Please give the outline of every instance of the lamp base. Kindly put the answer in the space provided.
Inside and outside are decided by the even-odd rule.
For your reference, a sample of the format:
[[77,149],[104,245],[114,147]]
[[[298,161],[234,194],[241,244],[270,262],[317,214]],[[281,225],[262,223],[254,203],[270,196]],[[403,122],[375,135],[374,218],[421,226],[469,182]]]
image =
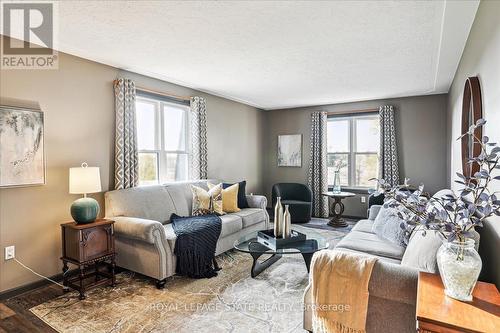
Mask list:
[[77,224],[83,224],[90,223],[95,221],[99,212],[99,204],[94,198],[85,197],[74,201],[71,207],[70,212],[71,210],[71,215]]

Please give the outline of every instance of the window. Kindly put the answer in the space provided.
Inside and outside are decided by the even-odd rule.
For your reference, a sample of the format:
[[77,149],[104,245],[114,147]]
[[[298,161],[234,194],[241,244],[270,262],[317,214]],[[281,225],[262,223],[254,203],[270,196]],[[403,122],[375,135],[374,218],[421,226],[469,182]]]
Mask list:
[[334,173],[336,166],[340,165],[340,182],[341,186],[357,188],[366,188],[375,185],[368,179],[378,177],[378,158],[380,137],[379,132],[379,116],[370,114],[368,115],[342,117],[331,117],[328,119],[327,138],[327,150],[328,182],[329,186],[333,186],[334,180]]
[[189,179],[189,149],[188,125],[189,107],[185,105],[166,101],[152,97],[148,96],[138,96],[136,100],[136,113],[139,159],[139,185],[150,185],[168,182],[185,180]]

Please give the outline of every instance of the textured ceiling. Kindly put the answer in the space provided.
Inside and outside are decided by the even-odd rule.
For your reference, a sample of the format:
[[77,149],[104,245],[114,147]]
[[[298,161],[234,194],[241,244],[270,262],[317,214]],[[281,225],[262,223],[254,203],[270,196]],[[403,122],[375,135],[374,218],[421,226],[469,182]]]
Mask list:
[[232,2],[186,1],[60,1],[59,6],[59,25],[58,50],[183,85],[266,109],[271,109],[447,92],[461,56],[479,1],[377,1],[347,2],[331,1],[236,1]]

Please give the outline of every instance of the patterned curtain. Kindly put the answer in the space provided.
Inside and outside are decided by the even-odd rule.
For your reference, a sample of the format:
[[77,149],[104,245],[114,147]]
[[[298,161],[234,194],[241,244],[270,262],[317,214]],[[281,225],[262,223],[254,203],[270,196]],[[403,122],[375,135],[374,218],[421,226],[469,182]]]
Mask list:
[[381,106],[379,110],[380,120],[380,155],[379,176],[389,183],[394,186],[399,184],[399,176],[398,159],[396,138],[395,117],[393,106]]
[[129,79],[118,79],[114,81],[116,129],[115,130],[115,189],[120,189],[134,187],[138,185],[139,175],[138,152],[137,143],[137,135],[135,115],[135,109],[136,91],[134,82]]
[[328,198],[321,194],[328,191],[327,157],[327,116],[326,112],[314,112],[311,116],[311,127],[310,154],[309,177],[308,184],[313,193],[313,215],[317,217],[328,217]]
[[206,102],[204,98],[200,97],[192,97],[190,101],[191,117],[190,116],[191,126],[191,146],[192,152],[190,161],[191,179],[208,179],[207,170],[207,123]]

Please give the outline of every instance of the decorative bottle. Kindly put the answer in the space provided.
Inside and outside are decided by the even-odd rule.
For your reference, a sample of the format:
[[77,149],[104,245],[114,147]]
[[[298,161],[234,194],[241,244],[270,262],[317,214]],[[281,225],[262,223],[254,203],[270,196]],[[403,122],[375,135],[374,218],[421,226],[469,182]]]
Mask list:
[[277,197],[277,201],[274,210],[274,236],[279,239],[282,235],[283,231],[282,218],[283,220],[283,208],[281,202],[281,197]]
[[285,205],[285,210],[283,216],[283,238],[289,238],[291,235],[291,216],[289,210],[289,205]]

